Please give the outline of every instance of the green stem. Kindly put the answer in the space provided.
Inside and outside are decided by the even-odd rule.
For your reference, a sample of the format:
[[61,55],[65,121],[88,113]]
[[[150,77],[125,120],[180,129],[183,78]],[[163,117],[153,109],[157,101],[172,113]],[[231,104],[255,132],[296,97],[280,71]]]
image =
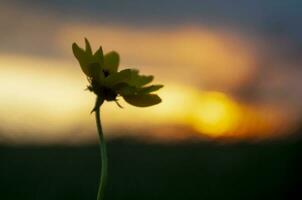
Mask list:
[[[95,113],[96,124],[99,136],[99,144],[101,156],[101,174],[99,184],[98,192],[97,196],[97,200],[104,200],[104,192],[106,184],[107,178],[107,169],[108,165],[106,148],[106,144],[104,139],[104,135],[102,129],[100,115],[100,107],[98,106],[94,109]],[[99,100],[99,98],[97,98],[97,103]]]

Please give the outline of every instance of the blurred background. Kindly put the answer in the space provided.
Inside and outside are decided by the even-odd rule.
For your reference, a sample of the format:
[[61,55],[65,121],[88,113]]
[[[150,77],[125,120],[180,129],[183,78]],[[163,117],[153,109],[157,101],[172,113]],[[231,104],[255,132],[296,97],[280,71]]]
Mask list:
[[302,199],[301,155],[302,103],[302,54],[302,2],[297,0],[279,1],[274,0],[260,1],[234,0],[230,1],[216,0],[195,1],[167,0],[98,1],[62,0],[45,1],[31,0],[1,0],[0,5],[0,199],[95,199],[100,165],[94,116],[89,114],[94,104],[94,95],[84,90],[88,83],[72,53],[71,44],[76,41],[82,47],[86,36],[95,50],[101,45],[105,53],[114,50],[121,54],[121,69],[126,67],[137,68],[147,75],[155,74],[155,82],[166,85],[159,93],[163,100],[161,104],[148,108],[135,108],[119,100],[125,109],[121,109],[114,103],[106,103],[102,108],[102,121],[109,148],[109,182],[106,195],[108,199]]

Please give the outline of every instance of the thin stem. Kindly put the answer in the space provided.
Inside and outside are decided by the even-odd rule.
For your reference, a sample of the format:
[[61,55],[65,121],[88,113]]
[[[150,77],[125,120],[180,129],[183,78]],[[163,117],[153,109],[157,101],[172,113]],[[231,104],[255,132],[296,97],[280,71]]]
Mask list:
[[[96,124],[99,136],[99,144],[101,156],[101,174],[99,184],[98,192],[97,196],[97,200],[104,200],[104,194],[107,178],[107,169],[108,165],[106,148],[106,144],[104,139],[104,135],[102,129],[100,115],[100,108],[98,105],[95,109],[95,114]],[[100,99],[97,99],[97,103],[99,100]]]

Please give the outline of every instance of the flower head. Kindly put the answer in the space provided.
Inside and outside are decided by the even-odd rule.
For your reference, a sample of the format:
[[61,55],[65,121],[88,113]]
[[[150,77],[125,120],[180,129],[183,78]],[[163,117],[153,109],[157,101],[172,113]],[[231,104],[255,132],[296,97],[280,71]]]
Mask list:
[[100,106],[105,101],[117,101],[117,96],[122,96],[126,102],[134,106],[143,107],[148,107],[160,103],[161,101],[160,97],[152,93],[163,87],[163,85],[147,85],[153,80],[153,76],[140,75],[138,70],[134,69],[126,69],[119,71],[118,70],[120,58],[118,52],[112,51],[104,55],[101,47],[93,54],[89,41],[85,38],[85,50],[81,48],[75,43],[73,43],[72,47],[74,55],[78,60],[82,70],[87,77],[89,84],[88,89],[96,94],[101,101],[95,106]]

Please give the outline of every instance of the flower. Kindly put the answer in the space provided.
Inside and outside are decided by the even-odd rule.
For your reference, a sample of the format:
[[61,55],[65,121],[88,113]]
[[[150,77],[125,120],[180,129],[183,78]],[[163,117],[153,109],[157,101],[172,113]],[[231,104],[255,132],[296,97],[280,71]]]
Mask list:
[[157,95],[152,93],[163,87],[164,86],[159,84],[155,85],[146,85],[153,81],[153,76],[140,75],[138,70],[134,69],[125,69],[118,71],[120,58],[118,52],[112,51],[104,55],[101,47],[93,54],[89,41],[85,38],[85,50],[81,48],[74,42],[72,46],[73,52],[89,82],[88,90],[95,93],[100,100],[97,104],[95,108],[101,106],[104,101],[113,101],[117,102],[117,97],[122,96],[126,102],[134,106],[141,107],[146,107],[155,105],[161,102],[161,98]]

